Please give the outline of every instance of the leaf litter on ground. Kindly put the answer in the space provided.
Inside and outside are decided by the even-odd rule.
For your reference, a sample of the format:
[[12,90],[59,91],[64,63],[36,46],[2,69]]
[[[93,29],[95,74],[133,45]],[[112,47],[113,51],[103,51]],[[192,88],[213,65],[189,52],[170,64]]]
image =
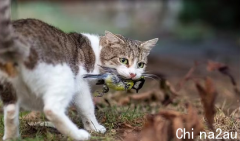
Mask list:
[[[164,141],[169,141],[173,140],[180,141],[180,139],[176,138],[176,130],[180,128],[184,128],[188,131],[192,131],[193,127],[195,137],[198,136],[200,131],[211,131],[215,128],[219,127],[224,129],[226,131],[239,131],[240,124],[239,120],[240,114],[240,109],[234,111],[231,115],[227,115],[219,109],[216,109],[215,102],[217,95],[213,80],[209,77],[196,77],[194,73],[197,69],[198,63],[196,63],[180,81],[176,88],[173,86],[168,79],[164,78],[159,80],[159,87],[155,89],[149,90],[138,94],[130,92],[129,93],[117,92],[111,93],[101,98],[94,98],[94,100],[97,110],[98,119],[108,128],[108,132],[104,135],[94,134],[92,140],[113,140],[136,141],[140,140],[143,141],[153,141],[157,140]],[[183,99],[184,94],[179,94],[179,85],[181,90],[187,81],[193,84],[200,97],[202,106],[196,106],[196,103],[190,102],[188,101],[185,108],[183,106],[182,110],[177,110],[181,105],[187,101]],[[207,67],[208,72],[217,70],[230,78],[233,86],[237,86],[236,82],[233,77],[231,77],[229,69],[226,65],[219,64],[215,62],[208,62]],[[24,137],[29,136],[25,134],[30,132],[37,133],[44,133],[47,139],[50,137],[54,139],[58,138],[61,139],[58,134],[54,134],[48,130],[44,130],[41,128],[35,128],[28,125],[23,132]],[[82,126],[76,113],[69,112],[69,114],[78,125]],[[156,109],[165,109],[158,112],[153,112],[153,114],[149,114],[154,107],[150,107],[153,103],[157,103]],[[24,121],[28,121],[28,118],[35,118],[34,114],[24,118]],[[169,107],[176,107],[176,110],[172,110],[168,110]],[[180,103],[174,103],[175,99],[179,99]],[[131,109],[136,109],[136,105],[138,105],[142,108],[135,110]],[[203,107],[203,117],[201,113]],[[204,85],[200,84],[203,80]],[[196,137],[195,140],[199,140]]]

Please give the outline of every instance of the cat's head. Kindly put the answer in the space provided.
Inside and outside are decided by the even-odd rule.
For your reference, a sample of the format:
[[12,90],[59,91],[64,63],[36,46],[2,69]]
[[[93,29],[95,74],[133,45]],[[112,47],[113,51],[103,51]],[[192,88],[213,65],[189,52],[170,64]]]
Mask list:
[[157,38],[147,41],[141,42],[143,41],[132,40],[117,34],[114,34],[108,31],[106,31],[104,36],[102,36],[100,40],[100,44],[102,47],[100,55],[101,62],[103,66],[114,68],[115,68],[120,75],[128,79],[137,79],[141,77],[144,72],[145,69],[147,64],[147,57],[149,54],[151,50],[156,44],[158,40]]

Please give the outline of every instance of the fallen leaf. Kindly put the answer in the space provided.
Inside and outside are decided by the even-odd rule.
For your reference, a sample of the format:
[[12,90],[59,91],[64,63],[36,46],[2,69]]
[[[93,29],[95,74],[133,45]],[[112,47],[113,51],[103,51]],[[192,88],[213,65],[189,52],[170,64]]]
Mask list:
[[161,79],[159,83],[159,87],[160,89],[164,94],[164,98],[162,102],[165,106],[171,103],[173,103],[173,99],[179,95],[170,83],[170,82],[165,79]]
[[141,140],[142,141],[157,141],[155,140],[168,141],[170,139],[171,135],[170,133],[169,135],[170,122],[166,120],[162,117],[158,115],[154,116],[152,115],[147,117],[147,121],[140,134]]
[[121,105],[126,105],[130,103],[130,97],[122,97],[124,98],[119,99],[118,104]]
[[[203,125],[201,121],[198,117],[197,112],[191,105],[187,105],[188,111],[187,115],[176,111],[169,110],[165,110],[161,111],[157,114],[151,115],[146,116],[146,121],[142,130],[139,134],[131,135],[131,134],[127,136],[124,140],[125,141],[173,141],[171,140],[178,141],[185,141],[194,140],[192,139],[178,139],[176,135],[176,132],[179,128],[184,129],[184,128],[191,133],[192,132],[192,128],[194,128],[193,132],[195,136],[193,137],[198,138],[196,137],[203,129]],[[179,136],[183,134],[180,132],[178,132]]]
[[205,117],[208,123],[208,127],[213,130],[214,129],[213,126],[214,121],[215,107],[215,101],[217,94],[215,90],[215,88],[211,79],[210,78],[206,78],[205,81],[205,87],[201,86],[196,80],[195,85],[199,93],[201,100],[201,102],[204,108],[204,111]]
[[34,112],[31,112],[28,114],[22,117],[21,118],[21,119],[29,121],[33,121],[39,119],[41,115],[41,113],[39,112],[32,111]]
[[212,61],[208,61],[207,68],[208,71],[216,71],[216,70],[220,72],[222,74],[228,76],[233,86],[234,92],[238,95],[240,96],[240,91],[238,87],[237,86],[236,80],[235,79],[231,73],[230,74],[230,70],[228,66],[222,63]]
[[212,71],[214,71],[225,68],[228,68],[225,64],[217,62],[211,61],[209,60],[207,63],[207,70],[211,72]]
[[111,97],[111,101],[113,98],[114,100],[117,101],[118,106],[119,105],[125,105],[129,104],[133,102],[149,102],[156,101],[158,102],[163,100],[163,93],[159,90],[152,90],[145,92],[141,93],[129,94],[130,95],[118,96],[114,97],[114,96]]
[[186,106],[188,109],[188,113],[189,114],[185,115],[184,120],[185,118],[185,127],[186,131],[191,132],[189,133],[193,132],[194,133],[194,137],[195,137],[201,133],[199,132],[204,130],[204,127],[202,123],[199,119],[197,112],[198,111],[191,106],[192,105],[186,104]]
[[148,91],[144,93],[135,94],[130,96],[131,99],[134,100],[145,100],[150,98],[154,95],[154,91]]
[[131,100],[140,101],[150,101],[148,102],[155,101],[161,101],[162,99],[162,95],[164,95],[160,92],[162,91],[156,90],[152,90],[142,93],[131,95],[130,98]]
[[[160,111],[160,113],[159,114],[163,116],[165,118],[171,121],[172,125],[172,133],[173,131],[175,141],[182,141],[182,139],[178,139],[176,135],[176,132],[179,128],[184,129],[184,123],[182,114],[178,112],[174,111]],[[178,132],[178,136],[181,136],[181,132]]]
[[198,65],[198,64],[196,61],[194,65],[191,69],[190,67],[190,69],[184,77],[178,82],[176,90],[179,91],[180,91],[185,83],[189,80],[193,78],[193,73],[195,72],[196,68]]

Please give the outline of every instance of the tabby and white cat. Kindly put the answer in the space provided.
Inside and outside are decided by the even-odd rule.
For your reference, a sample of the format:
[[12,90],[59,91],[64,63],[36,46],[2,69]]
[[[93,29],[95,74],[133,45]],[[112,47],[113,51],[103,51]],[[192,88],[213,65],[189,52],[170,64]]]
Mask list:
[[[129,39],[119,35],[106,31],[104,36],[100,36],[88,34],[70,33],[65,33],[60,30],[41,21],[34,19],[24,19],[10,22],[10,0],[0,0],[0,59],[2,63],[0,65],[0,95],[4,105],[4,135],[3,140],[5,140],[19,137],[19,125],[18,116],[20,107],[27,110],[39,111],[43,111],[47,118],[52,122],[59,132],[76,140],[85,140],[89,139],[90,135],[86,130],[93,131],[104,133],[107,129],[98,123],[94,113],[94,106],[91,95],[89,80],[82,79],[84,74],[98,74],[100,71],[99,65],[116,68],[119,74],[127,78],[138,79],[143,73],[147,63],[147,57],[151,49],[156,43],[158,39],[155,39],[143,42]],[[75,105],[81,117],[85,130],[78,128],[69,118],[65,113],[67,108],[72,103]],[[17,73],[16,75],[9,75],[5,63],[11,62]]]

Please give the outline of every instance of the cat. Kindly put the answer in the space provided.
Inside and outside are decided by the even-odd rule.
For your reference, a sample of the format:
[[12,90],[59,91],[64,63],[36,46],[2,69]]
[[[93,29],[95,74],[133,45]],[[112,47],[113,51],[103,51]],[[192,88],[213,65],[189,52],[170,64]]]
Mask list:
[[[106,128],[99,124],[95,116],[93,103],[90,88],[91,80],[82,79],[84,74],[98,74],[101,72],[99,65],[108,67],[115,68],[120,75],[126,78],[135,79],[140,78],[146,67],[147,61],[147,57],[152,49],[156,44],[158,40],[157,38],[144,42],[136,40],[132,40],[118,34],[114,34],[108,31],[102,36],[95,35],[84,33],[66,33],[46,23],[36,19],[22,19],[14,21],[10,21],[10,0],[0,0],[0,85],[0,95],[3,102],[4,118],[4,133],[3,140],[14,139],[20,137],[19,130],[19,122],[18,117],[20,108],[30,111],[42,111],[50,122],[52,122],[56,129],[61,133],[75,140],[86,140],[90,138],[89,130],[102,133],[106,133]],[[83,123],[85,129],[79,129],[69,118],[66,113],[67,108],[72,103],[75,105]]]

